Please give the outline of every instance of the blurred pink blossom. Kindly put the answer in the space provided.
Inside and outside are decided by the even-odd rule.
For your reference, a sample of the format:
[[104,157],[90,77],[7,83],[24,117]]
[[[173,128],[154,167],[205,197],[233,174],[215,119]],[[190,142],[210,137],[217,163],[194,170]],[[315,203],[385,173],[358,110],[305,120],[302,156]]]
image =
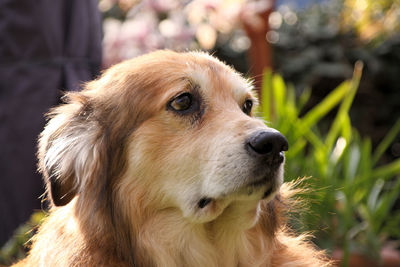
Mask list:
[[[104,18],[103,65],[106,67],[124,60],[158,49],[184,50],[189,49],[203,49],[208,50],[213,48],[219,40],[228,39],[220,37],[233,35],[242,45],[234,45],[237,49],[248,48],[249,41],[241,29],[242,20],[257,21],[257,14],[270,7],[270,0],[196,0],[190,1],[168,0],[146,0],[142,1],[124,0],[124,7],[130,6],[126,13],[126,19],[122,21],[112,18]],[[109,9],[121,3],[122,0],[101,0],[99,4],[102,9]]]

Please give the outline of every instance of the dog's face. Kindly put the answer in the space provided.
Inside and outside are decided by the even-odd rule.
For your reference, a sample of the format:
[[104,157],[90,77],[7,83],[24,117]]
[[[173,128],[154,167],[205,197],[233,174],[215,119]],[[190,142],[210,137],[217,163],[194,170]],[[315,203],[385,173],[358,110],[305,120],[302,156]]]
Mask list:
[[144,56],[118,65],[106,72],[100,79],[89,84],[85,90],[70,97],[70,103],[56,110],[53,118],[42,135],[39,156],[41,160],[40,167],[49,182],[49,189],[55,205],[65,205],[74,195],[100,194],[105,191],[112,191],[109,201],[125,202],[124,209],[134,209],[138,202],[147,203],[153,210],[176,209],[181,211],[182,216],[194,222],[205,222],[213,220],[222,214],[226,208],[234,205],[254,209],[260,199],[271,199],[282,183],[283,173],[284,151],[288,148],[287,140],[278,132],[252,116],[256,101],[251,91],[251,84],[230,68],[208,55],[201,53],[188,53],[180,54],[163,51]]

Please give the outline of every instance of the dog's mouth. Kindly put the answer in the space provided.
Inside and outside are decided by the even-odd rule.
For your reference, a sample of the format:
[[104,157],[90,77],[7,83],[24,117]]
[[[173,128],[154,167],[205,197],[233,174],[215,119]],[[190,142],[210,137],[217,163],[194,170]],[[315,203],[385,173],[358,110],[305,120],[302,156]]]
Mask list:
[[[262,178],[252,182],[242,187],[233,193],[233,195],[244,196],[261,195],[260,200],[265,199],[269,197],[275,193],[279,187],[277,182],[275,182],[276,178],[271,179],[268,175]],[[197,203],[197,207],[200,209],[204,209],[212,203],[218,199],[211,197],[203,196]]]
[[277,189],[277,184],[276,182],[277,178],[272,179],[268,176],[266,176],[261,179],[252,182],[246,186],[247,194],[249,196],[262,190],[263,194],[261,199],[264,199],[268,197],[274,193]]
[[198,202],[197,205],[200,209],[201,209],[205,208],[207,205],[211,203],[214,199],[212,198],[206,197],[201,198]]
[[262,178],[253,182],[249,183],[246,187],[256,188],[262,186],[266,185],[270,182],[267,181],[269,180],[267,176],[266,176]]

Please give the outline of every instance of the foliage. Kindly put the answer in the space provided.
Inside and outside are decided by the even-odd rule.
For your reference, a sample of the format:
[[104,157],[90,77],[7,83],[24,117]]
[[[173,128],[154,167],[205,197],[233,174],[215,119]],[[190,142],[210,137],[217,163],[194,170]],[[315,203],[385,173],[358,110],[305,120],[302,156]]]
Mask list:
[[[390,54],[398,59],[400,30],[400,5],[397,1],[385,0],[376,1],[370,0],[333,0],[314,5],[302,10],[293,10],[288,6],[284,5],[279,7],[276,11],[272,13],[269,20],[271,29],[270,36],[276,36],[268,40],[275,46],[275,59],[277,67],[288,77],[296,83],[300,82],[304,83],[311,82],[310,75],[322,75],[326,77],[350,77],[352,64],[357,60],[363,60],[366,64],[366,71],[371,71],[373,75],[384,65],[391,62],[390,58],[385,58],[385,54]],[[288,61],[293,64],[288,65]]]
[[[360,83],[358,96],[355,100],[350,112],[354,120],[353,125],[364,134],[369,135],[375,146],[400,115],[400,71],[400,7],[398,1],[384,0],[375,1],[371,0],[330,0],[299,10],[292,9],[287,5],[280,6],[270,17],[271,31],[269,35],[275,37],[269,39],[274,48],[275,70],[283,75],[284,79],[293,83],[298,94],[306,87],[313,87],[313,92],[307,108],[316,104],[342,81],[351,77],[352,73],[352,67],[358,59],[365,63],[364,74]],[[392,158],[398,154],[388,152],[386,156]]]
[[29,241],[33,236],[45,216],[44,212],[39,211],[34,213],[33,213],[29,221],[17,228],[15,232],[13,237],[0,249],[0,264],[4,264],[7,265],[11,264],[16,261],[25,257],[26,255],[26,248]]
[[349,28],[355,29],[357,34],[363,42],[371,42],[375,44],[383,41],[394,34],[400,32],[400,2],[391,0],[344,0],[344,4],[342,14],[342,28],[349,31]]
[[[290,148],[286,155],[285,177],[290,180],[296,179],[300,176],[312,176],[304,182],[303,187],[309,189],[302,196],[310,205],[310,211],[299,214],[298,220],[293,221],[294,227],[300,230],[315,231],[316,242],[323,248],[333,249],[338,246],[345,250],[345,257],[350,251],[357,250],[375,258],[379,258],[379,252],[383,242],[389,238],[400,239],[400,210],[394,210],[394,204],[400,194],[400,158],[382,166],[379,161],[384,152],[400,133],[400,118],[375,150],[372,150],[370,138],[361,138],[351,123],[349,112],[361,78],[362,64],[356,63],[353,78],[345,81],[332,91],[317,105],[303,115],[300,115],[311,94],[310,90],[305,90],[297,99],[293,86],[286,85],[281,76],[266,71],[263,81],[262,96],[262,111],[269,126],[279,129],[288,139]],[[336,116],[325,133],[320,126],[320,122],[328,113],[336,110]],[[298,224],[301,220],[303,225]]]

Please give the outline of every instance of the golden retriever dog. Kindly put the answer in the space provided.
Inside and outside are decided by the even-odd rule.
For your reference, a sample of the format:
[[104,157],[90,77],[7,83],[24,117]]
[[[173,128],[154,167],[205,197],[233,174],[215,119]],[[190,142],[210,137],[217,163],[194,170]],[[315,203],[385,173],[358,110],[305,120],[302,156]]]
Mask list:
[[210,267],[239,266],[331,266],[323,252],[317,250],[302,236],[295,236],[287,229],[284,217],[286,199],[290,191],[283,183],[284,152],[289,148],[284,136],[252,115],[256,100],[252,93],[252,84],[232,69],[208,54],[199,52],[178,53],[169,51],[158,51],[116,65],[105,71],[99,79],[87,83],[83,91],[67,93],[64,97],[65,104],[55,108],[49,113],[49,122],[40,137],[38,157],[40,170],[44,177],[51,207],[49,214],[33,239],[28,257],[18,263],[19,266],[120,266],[166,266]]

